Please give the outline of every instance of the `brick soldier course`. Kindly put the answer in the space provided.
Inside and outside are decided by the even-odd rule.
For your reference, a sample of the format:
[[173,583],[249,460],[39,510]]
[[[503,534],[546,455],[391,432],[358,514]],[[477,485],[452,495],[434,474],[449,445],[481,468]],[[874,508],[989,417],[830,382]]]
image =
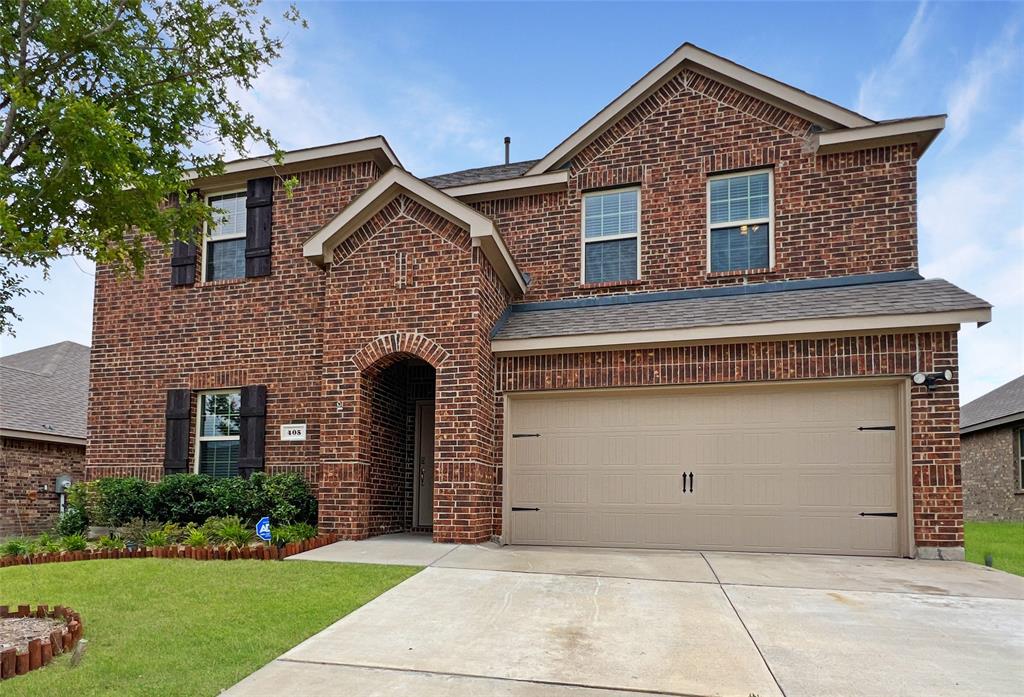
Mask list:
[[[965,293],[961,305],[937,307],[914,326],[881,330],[831,330],[816,336],[715,336],[645,346],[639,334],[624,345],[495,353],[492,349],[511,310],[541,312],[552,303],[631,302],[678,291],[729,292],[757,287],[785,293],[789,282],[809,287],[917,278],[916,162],[942,125],[880,124],[780,85],[774,97],[744,85],[754,74],[688,45],[656,69],[629,104],[568,150],[560,146],[543,160],[416,180],[397,177],[384,191],[375,186],[401,165],[381,138],[292,153],[283,168],[299,180],[290,198],[274,184],[269,275],[210,282],[201,280],[203,246],[195,250],[195,279],[173,285],[170,256],[154,246],[144,279],[117,281],[105,267],[97,269],[88,456],[88,476],[128,474],[157,480],[167,468],[168,390],[189,390],[192,428],[173,445],[176,453],[195,453],[197,394],[203,390],[265,385],[259,426],[266,445],[255,461],[268,471],[300,471],[319,487],[320,531],[354,539],[414,528],[414,404],[430,398],[434,404],[432,531],[435,541],[480,542],[502,534],[504,394],[555,389],[710,384],[877,377],[909,379],[910,374],[951,368],[953,381],[908,388],[914,543],[926,551],[962,549],[962,499],[959,462],[956,329],[960,321],[938,313],[971,310],[980,322],[989,305]],[[774,267],[713,273],[708,270],[707,177],[746,169],[772,170]],[[581,271],[582,194],[622,186],[639,187],[641,279],[584,284]],[[206,192],[237,188],[269,173],[254,161],[242,161],[236,174],[196,184]],[[306,441],[288,442],[276,437],[281,424],[306,423]],[[848,142],[824,145],[824,135],[850,131]],[[896,305],[872,308],[864,314],[900,314]],[[884,129],[861,141],[858,129]]]

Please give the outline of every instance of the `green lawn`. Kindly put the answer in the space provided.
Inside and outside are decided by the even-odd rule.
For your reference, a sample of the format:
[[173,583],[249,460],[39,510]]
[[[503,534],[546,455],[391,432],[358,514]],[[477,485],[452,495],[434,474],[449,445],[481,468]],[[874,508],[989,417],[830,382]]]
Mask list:
[[64,655],[48,667],[3,683],[3,697],[64,694],[79,697],[94,695],[216,695],[278,655],[420,570],[412,567],[306,562],[232,561],[226,562],[150,559],[61,563],[0,569],[0,605],[38,604],[67,605],[81,614],[88,643],[83,663],[72,669]]
[[966,557],[968,561],[984,565],[986,554],[992,554],[994,567],[1014,574],[1024,576],[1024,522],[965,522],[965,541]]

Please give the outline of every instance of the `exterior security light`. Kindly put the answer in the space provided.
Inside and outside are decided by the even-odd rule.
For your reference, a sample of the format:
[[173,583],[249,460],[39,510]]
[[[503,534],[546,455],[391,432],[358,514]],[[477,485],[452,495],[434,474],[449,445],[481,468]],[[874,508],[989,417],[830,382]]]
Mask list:
[[913,383],[917,385],[925,385],[929,391],[933,391],[937,382],[940,381],[948,382],[952,380],[953,376],[952,370],[948,368],[940,372],[925,373],[921,372],[915,373],[912,377]]

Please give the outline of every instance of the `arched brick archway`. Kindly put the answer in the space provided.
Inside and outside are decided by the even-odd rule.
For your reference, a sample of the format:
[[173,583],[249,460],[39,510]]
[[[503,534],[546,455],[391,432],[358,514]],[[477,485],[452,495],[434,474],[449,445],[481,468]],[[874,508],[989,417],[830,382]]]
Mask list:
[[352,357],[352,361],[363,374],[372,374],[388,367],[394,363],[411,356],[419,358],[437,369],[448,357],[448,352],[430,338],[418,333],[393,333],[377,337],[362,348]]

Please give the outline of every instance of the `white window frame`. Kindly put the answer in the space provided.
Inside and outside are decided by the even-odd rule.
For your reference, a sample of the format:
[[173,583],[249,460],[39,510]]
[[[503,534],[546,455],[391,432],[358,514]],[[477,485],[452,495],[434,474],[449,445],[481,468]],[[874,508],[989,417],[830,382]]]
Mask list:
[[1015,429],[1015,440],[1014,447],[1016,451],[1017,476],[1016,487],[1017,492],[1024,492],[1024,428]]
[[[614,187],[584,192],[582,197],[581,216],[581,264],[580,285],[587,285],[586,276],[586,246],[588,242],[586,235],[586,207],[588,198],[615,193],[622,193],[633,191],[637,192],[636,233],[604,236],[588,240],[594,243],[606,242],[627,239],[635,239],[637,247],[636,262],[636,279],[621,279],[618,283],[631,283],[642,280],[642,254],[641,225],[642,217],[641,186],[625,186],[623,187]],[[612,285],[617,282],[596,282],[592,283],[605,283]]]
[[[769,248],[769,270],[774,270],[776,265],[775,244],[774,187],[774,168],[758,168],[713,175],[706,178],[706,273],[725,273],[742,274],[750,270],[712,271],[711,244],[712,231],[718,229],[760,224],[768,224],[769,228],[768,244]],[[767,172],[769,186],[768,195],[769,199],[768,216],[736,221],[730,221],[712,224],[711,219],[711,185],[712,181],[755,175]]]
[[240,441],[240,433],[235,436],[205,436],[201,435],[203,411],[202,406],[202,401],[204,396],[209,396],[233,394],[239,394],[239,401],[241,387],[212,390],[197,391],[196,412],[194,458],[193,472],[199,474],[200,462],[201,443],[215,441]]
[[[222,236],[214,239],[211,235],[208,223],[204,220],[203,227],[203,243],[201,259],[201,281],[206,283],[207,279],[208,258],[207,258],[209,246],[211,242],[221,242],[244,238],[246,237],[246,232],[238,233],[228,236]],[[204,198],[207,205],[211,205],[210,199],[216,197],[220,197],[233,194],[247,194],[246,188],[206,192]],[[246,209],[246,217],[249,215]]]

